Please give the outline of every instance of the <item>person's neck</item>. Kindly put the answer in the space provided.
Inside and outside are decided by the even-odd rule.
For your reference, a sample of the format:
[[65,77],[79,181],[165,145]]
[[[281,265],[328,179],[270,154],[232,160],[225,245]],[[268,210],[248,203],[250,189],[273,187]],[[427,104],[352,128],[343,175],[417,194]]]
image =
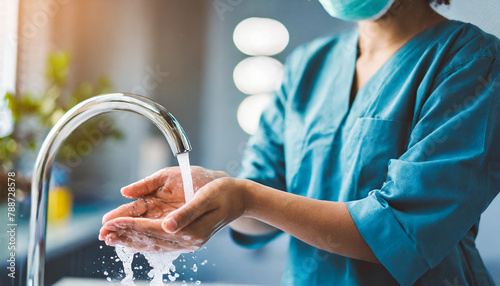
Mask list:
[[375,56],[380,53],[394,52],[419,33],[430,27],[447,19],[434,11],[426,1],[420,0],[396,0],[393,5],[383,17],[375,21],[362,21],[358,23],[359,31],[359,41],[358,46],[360,54],[366,57],[370,57]]

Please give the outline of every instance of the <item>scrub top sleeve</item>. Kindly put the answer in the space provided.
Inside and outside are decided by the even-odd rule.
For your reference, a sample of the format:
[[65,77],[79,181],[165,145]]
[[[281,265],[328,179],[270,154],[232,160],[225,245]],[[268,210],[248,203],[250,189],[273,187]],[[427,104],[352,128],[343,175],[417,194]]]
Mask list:
[[297,67],[303,58],[304,48],[301,46],[292,52],[292,54],[288,57],[284,68],[282,84],[279,89],[273,92],[271,102],[261,115],[257,133],[250,138],[243,156],[241,168],[237,177],[252,180],[267,186],[286,191],[285,165],[284,144],[284,129],[285,107],[289,91],[293,84],[294,71],[297,72]]
[[[279,190],[286,191],[285,165],[284,152],[284,135],[283,137],[285,107],[288,91],[292,83],[292,71],[297,69],[293,67],[301,60],[302,51],[302,47],[298,47],[288,58],[284,68],[283,80],[279,89],[272,94],[272,100],[270,104],[263,112],[261,116],[257,133],[250,138],[243,156],[242,163],[238,178],[248,179]],[[246,235],[230,229],[231,238],[239,245],[248,248],[257,248],[262,246],[274,239],[283,232],[279,231],[266,235],[258,236]]]
[[266,108],[261,116],[259,126],[257,133],[250,138],[243,156],[241,168],[237,177],[252,180],[267,186],[282,190],[286,189],[285,174],[284,149],[283,144],[283,116],[284,111],[283,100],[283,86],[278,91],[273,94],[271,104]]
[[411,134],[407,150],[400,158],[391,160],[388,165],[387,178],[381,189],[372,190],[366,198],[347,203],[351,215],[359,231],[378,259],[401,285],[412,285],[427,271],[436,266],[463,237],[478,220],[481,214],[498,194],[500,185],[500,103],[500,66],[495,58],[481,57],[462,64],[439,76],[429,90],[427,99],[418,112]]
[[[282,190],[286,190],[285,179],[285,165],[284,160],[282,135],[283,117],[283,87],[273,95],[273,101],[267,109],[263,113],[261,117],[258,132],[250,138],[242,162],[242,167],[237,177],[251,180],[267,186]],[[246,248],[255,249],[261,247],[274,239],[283,232],[279,231],[268,235],[257,236],[242,234],[230,228],[230,233],[231,237],[235,243]]]

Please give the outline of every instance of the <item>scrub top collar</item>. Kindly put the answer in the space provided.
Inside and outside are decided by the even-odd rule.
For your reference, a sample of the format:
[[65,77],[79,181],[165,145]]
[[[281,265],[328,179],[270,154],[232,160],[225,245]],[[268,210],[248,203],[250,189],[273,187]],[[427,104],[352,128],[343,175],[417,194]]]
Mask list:
[[[428,34],[438,34],[441,28],[457,21],[451,20],[445,20],[430,27],[418,33],[389,57],[384,63],[356,93],[354,101],[350,105],[350,100],[356,68],[356,64],[359,54],[359,29],[353,31],[348,42],[351,48],[354,52],[345,54],[345,56],[349,56],[351,59],[345,69],[347,72],[343,74],[346,77],[341,81],[347,83],[341,93],[342,104],[344,107],[346,116],[350,116],[350,111],[355,110],[359,111],[366,110],[367,105],[376,101],[381,89],[387,83],[383,79],[388,77],[391,73],[394,66],[398,66],[406,57],[408,54],[416,49],[429,46],[431,41],[423,46],[422,41],[426,41],[430,38],[434,39],[434,37],[429,37]],[[352,116],[358,117],[363,116],[362,114],[352,114]]]

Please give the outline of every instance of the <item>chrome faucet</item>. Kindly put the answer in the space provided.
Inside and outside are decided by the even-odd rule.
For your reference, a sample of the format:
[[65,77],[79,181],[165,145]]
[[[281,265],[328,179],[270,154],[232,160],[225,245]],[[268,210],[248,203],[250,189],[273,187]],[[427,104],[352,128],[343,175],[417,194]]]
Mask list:
[[191,151],[191,147],[187,137],[177,120],[162,106],[151,100],[141,96],[123,93],[116,93],[93,97],[80,103],[67,112],[54,126],[44,141],[38,154],[32,178],[31,195],[32,204],[31,209],[27,272],[27,286],[43,286],[44,282],[45,251],[46,245],[45,239],[47,216],[47,200],[52,166],[57,152],[63,142],[76,128],[89,119],[101,114],[119,110],[132,112],[144,116],[156,125],[166,138],[174,155]]

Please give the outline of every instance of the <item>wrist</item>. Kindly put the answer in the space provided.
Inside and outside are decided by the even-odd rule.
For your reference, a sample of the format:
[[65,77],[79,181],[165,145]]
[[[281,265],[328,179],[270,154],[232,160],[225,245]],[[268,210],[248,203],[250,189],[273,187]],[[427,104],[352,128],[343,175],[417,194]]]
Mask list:
[[252,198],[249,183],[253,182],[249,180],[229,177],[222,177],[217,179],[220,187],[228,192],[227,194],[229,202],[232,206],[232,219],[236,219],[240,217],[247,216],[250,209],[252,205]]
[[244,201],[244,206],[243,215],[241,216],[251,217],[255,209],[255,198],[253,190],[253,185],[256,183],[252,181],[247,179],[239,179],[240,189],[243,195]]

